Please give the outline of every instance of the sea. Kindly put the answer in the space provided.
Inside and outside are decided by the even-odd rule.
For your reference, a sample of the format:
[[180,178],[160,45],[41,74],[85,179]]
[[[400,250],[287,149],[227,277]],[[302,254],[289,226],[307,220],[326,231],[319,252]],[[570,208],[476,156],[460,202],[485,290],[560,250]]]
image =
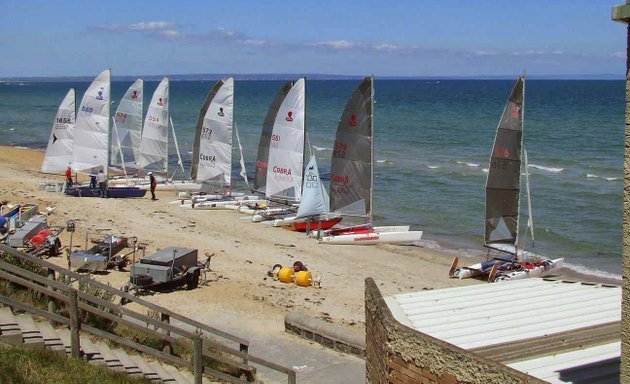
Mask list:
[[[490,154],[499,119],[515,80],[383,80],[375,78],[374,140],[375,146],[374,224],[379,225],[409,224],[413,230],[424,230],[422,246],[457,254],[482,258],[487,255],[482,243],[484,228],[484,191]],[[553,258],[564,257],[566,265],[578,272],[620,278],[622,259],[622,227],[625,82],[614,80],[526,80],[524,121],[524,145],[528,152],[534,241],[527,235],[525,249]],[[77,90],[77,105],[89,82],[25,82],[0,83],[0,144],[44,150],[58,106],[70,86]],[[345,104],[360,80],[306,80],[306,124],[309,141],[318,161],[323,181],[329,179],[330,159],[337,125]],[[258,140],[267,109],[285,81],[236,80],[235,85],[235,121],[239,131],[250,181],[253,177]],[[214,81],[172,81],[170,85],[170,111],[185,166],[189,168],[195,126],[201,106]],[[112,86],[113,112],[131,81],[113,81]],[[145,81],[145,110],[158,82]],[[526,194],[524,186],[521,203],[522,231],[527,223]],[[246,190],[244,182],[238,181],[233,188]],[[177,160],[174,154],[169,158],[174,170]],[[235,166],[233,180],[239,180],[238,170]]]

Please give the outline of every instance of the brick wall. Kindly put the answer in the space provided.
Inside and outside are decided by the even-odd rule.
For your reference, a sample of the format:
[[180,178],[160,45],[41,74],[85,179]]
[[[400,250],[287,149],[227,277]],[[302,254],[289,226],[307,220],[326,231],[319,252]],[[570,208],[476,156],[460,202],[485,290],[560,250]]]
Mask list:
[[496,384],[527,383],[546,383],[543,381],[482,357],[410,328],[399,323],[393,317],[373,279],[369,278],[365,281],[366,332],[366,383],[450,384],[463,383]]

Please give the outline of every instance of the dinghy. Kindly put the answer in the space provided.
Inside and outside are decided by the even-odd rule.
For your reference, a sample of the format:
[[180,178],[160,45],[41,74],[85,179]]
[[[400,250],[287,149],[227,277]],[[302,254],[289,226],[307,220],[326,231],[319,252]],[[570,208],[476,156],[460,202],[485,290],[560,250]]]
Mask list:
[[374,97],[372,77],[366,77],[353,93],[343,112],[338,126],[332,155],[330,193],[330,207],[332,212],[345,216],[353,216],[368,220],[367,224],[326,232],[320,239],[320,243],[346,245],[350,244],[367,245],[384,243],[395,244],[410,244],[420,240],[422,236],[422,231],[409,231],[409,226],[389,227],[373,227],[372,222],[372,207],[374,151],[373,140],[373,103]]
[[[520,193],[521,185],[521,164],[524,156],[524,169],[527,192],[529,220],[525,230],[525,236],[530,232],[534,244],[534,233],[529,184],[529,176],[526,151],[523,147],[523,129],[525,82],[524,77],[519,77],[506,104],[498,126],[491,155],[485,191],[486,201],[484,247],[488,248],[488,252],[499,252],[500,256],[488,259],[482,262],[467,267],[457,268],[458,258],[454,259],[449,272],[450,277],[464,278],[485,276],[490,281],[498,281],[520,279],[530,277],[544,276],[563,266],[564,258],[552,259],[544,258],[523,251],[519,244]],[[526,243],[524,238],[522,244]]]
[[313,155],[306,167],[301,201],[296,216],[277,219],[273,222],[274,226],[281,226],[287,229],[302,232],[309,232],[312,230],[326,230],[331,228],[342,220],[342,215],[331,214],[329,208],[329,197],[321,181],[315,156]]

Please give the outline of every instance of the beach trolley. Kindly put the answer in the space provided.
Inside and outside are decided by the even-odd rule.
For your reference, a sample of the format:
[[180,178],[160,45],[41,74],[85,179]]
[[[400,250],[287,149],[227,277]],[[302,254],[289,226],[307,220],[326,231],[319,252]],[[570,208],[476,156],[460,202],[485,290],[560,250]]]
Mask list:
[[142,258],[132,264],[130,275],[130,283],[124,289],[147,290],[166,290],[173,289],[184,286],[188,289],[193,289],[198,286],[202,270],[198,264],[198,250],[181,247],[167,247],[151,255]]
[[123,270],[127,264],[129,255],[135,252],[136,248],[124,254],[119,254],[122,250],[128,246],[128,239],[125,237],[111,235],[102,240],[96,242],[94,246],[89,249],[82,251],[73,252],[70,256],[70,265],[77,270],[93,272],[101,272],[116,267],[120,270]]
[[11,247],[21,249],[26,249],[27,252],[34,255],[46,254],[49,256],[58,256],[61,250],[61,242],[58,235],[62,232],[63,228],[53,228],[48,226],[46,216],[42,215],[35,215],[25,222],[20,222],[20,226],[12,233],[8,235],[7,244]]

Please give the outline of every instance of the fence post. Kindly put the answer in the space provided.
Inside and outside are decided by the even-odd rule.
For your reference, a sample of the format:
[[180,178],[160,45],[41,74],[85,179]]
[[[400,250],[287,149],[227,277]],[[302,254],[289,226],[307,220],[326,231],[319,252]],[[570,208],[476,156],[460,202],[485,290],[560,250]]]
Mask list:
[[79,311],[78,304],[77,291],[73,289],[69,293],[69,311],[70,325],[71,347],[71,356],[74,358],[80,358],[80,340],[79,331],[80,327],[79,318]]
[[[240,344],[239,347],[239,351],[244,353],[247,354],[248,354],[248,345],[244,344]],[[248,359],[247,357],[243,357],[243,363],[247,365],[248,363]]]
[[203,370],[203,355],[202,334],[199,332],[194,340],[193,368],[194,372],[194,384],[202,384]]
[[296,384],[296,371],[294,370],[290,370],[288,373],[288,384]]
[[[47,298],[47,306],[48,312],[53,314],[56,313],[56,302],[49,295]],[[50,269],[48,269],[48,273],[47,278],[53,281],[55,281],[55,274],[54,270]],[[57,324],[53,321],[53,320],[49,320],[49,321],[53,326]],[[53,287],[49,285],[48,288],[54,291]]]
[[[162,349],[163,352],[171,354],[173,349],[171,343],[168,341],[164,341],[164,343]],[[160,321],[167,324],[170,324],[170,319],[169,315],[161,313],[160,314]],[[166,335],[166,336],[170,336],[170,330],[166,329],[164,331]]]

